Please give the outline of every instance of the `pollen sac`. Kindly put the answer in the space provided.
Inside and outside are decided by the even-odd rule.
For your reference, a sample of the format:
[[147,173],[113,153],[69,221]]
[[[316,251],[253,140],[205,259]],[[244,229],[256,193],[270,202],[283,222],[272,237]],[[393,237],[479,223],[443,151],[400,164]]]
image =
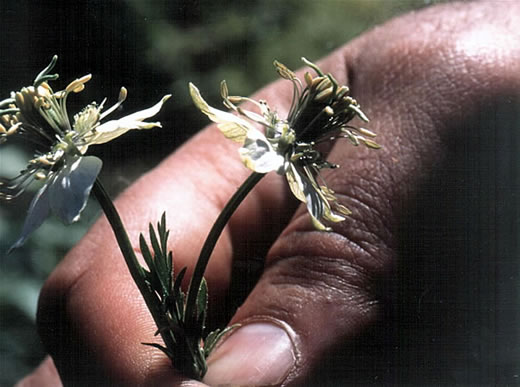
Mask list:
[[38,180],[43,180],[48,176],[45,173],[40,171],[35,174],[35,179]]

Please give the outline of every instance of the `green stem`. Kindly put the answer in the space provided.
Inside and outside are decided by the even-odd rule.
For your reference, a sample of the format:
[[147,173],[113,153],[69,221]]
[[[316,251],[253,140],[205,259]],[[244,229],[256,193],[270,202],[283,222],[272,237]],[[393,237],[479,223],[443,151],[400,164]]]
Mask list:
[[[144,274],[143,269],[138,261],[133,248],[120,217],[112,201],[100,181],[97,178],[93,187],[93,192],[101,206],[111,226],[130,273],[133,279],[141,293],[150,312],[158,328],[165,325],[164,317],[159,308],[160,302],[148,286],[144,280]],[[167,348],[175,348],[175,343],[172,337],[161,332],[161,336]]]
[[197,297],[203,277],[206,268],[214,248],[224,228],[232,215],[251,190],[266,174],[253,172],[238,189],[228,202],[213,225],[208,235],[202,248],[192,276],[188,293],[186,305],[186,326],[189,327],[196,321],[196,305]]

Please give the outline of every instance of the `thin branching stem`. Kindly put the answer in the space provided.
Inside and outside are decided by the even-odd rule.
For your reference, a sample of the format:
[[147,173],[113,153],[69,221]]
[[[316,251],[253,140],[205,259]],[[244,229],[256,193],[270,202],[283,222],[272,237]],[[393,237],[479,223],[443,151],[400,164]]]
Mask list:
[[186,319],[188,327],[196,321],[196,301],[205,270],[215,246],[224,228],[233,214],[240,204],[254,187],[266,174],[253,172],[238,189],[228,202],[213,225],[208,235],[202,248],[192,276],[188,293],[186,307]]
[[[144,277],[143,269],[138,261],[133,248],[121,219],[112,201],[100,181],[97,178],[93,188],[93,192],[101,206],[111,226],[130,273],[133,279],[141,293],[150,312],[157,326],[161,327],[165,325],[164,317],[159,308],[160,302],[145,282]],[[175,344],[170,336],[160,332],[163,340],[167,348],[174,348]]]

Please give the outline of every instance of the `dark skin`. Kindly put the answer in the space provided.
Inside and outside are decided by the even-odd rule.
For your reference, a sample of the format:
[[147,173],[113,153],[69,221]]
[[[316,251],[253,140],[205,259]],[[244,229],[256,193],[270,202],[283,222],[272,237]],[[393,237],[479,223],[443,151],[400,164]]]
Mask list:
[[[514,0],[498,7],[496,2],[452,3],[405,15],[362,35],[318,63],[324,71],[332,73],[340,84],[347,84],[371,120],[368,127],[378,134],[377,141],[384,146],[378,151],[352,147],[347,141],[337,141],[330,152],[329,160],[342,166],[325,174],[327,182],[353,214],[329,233],[313,231],[306,208],[298,206],[280,175],[272,174],[265,178],[235,214],[217,246],[206,273],[214,306],[220,304],[230,283],[231,260],[252,253],[246,246],[256,243],[255,252],[265,250],[265,270],[230,323],[270,322],[288,331],[294,359],[283,373],[263,379],[254,372],[254,358],[250,363],[252,379],[237,379],[243,384],[264,383],[298,384],[321,375],[316,371],[330,352],[343,354],[346,366],[355,369],[354,360],[368,370],[372,361],[360,355],[372,337],[384,337],[388,327],[395,327],[394,304],[399,304],[404,281],[397,280],[401,265],[426,261],[434,251],[446,252],[451,242],[431,234],[439,230],[417,232],[421,225],[445,224],[449,211],[442,213],[447,193],[459,192],[454,187],[471,184],[467,179],[437,179],[441,170],[451,177],[450,165],[456,172],[457,154],[472,154],[463,144],[472,144],[469,137],[514,130],[511,120],[500,121],[497,117],[499,107],[517,106],[520,93],[520,4]],[[139,343],[153,340],[154,325],[128,273],[106,219],[101,219],[69,254],[49,278],[41,294],[38,316],[39,332],[65,384],[87,380],[91,383],[131,385],[195,385],[175,372],[161,353]],[[141,178],[119,197],[116,203],[133,241],[166,210],[171,231],[170,243],[176,266],[192,268],[204,237],[226,201],[249,173],[237,156],[235,144],[225,139],[213,125],[202,131],[151,172]],[[291,88],[287,81],[279,81],[260,91],[254,98],[267,100],[283,116],[289,106]],[[53,363],[49,359],[21,384],[38,385],[57,379]],[[212,368],[219,370],[218,358],[210,363],[211,384],[224,383]],[[445,262],[457,262],[458,256],[429,266],[446,274]],[[408,246],[420,235],[420,246],[415,251]],[[228,349],[241,343],[239,339],[226,344]],[[351,374],[342,379],[347,382],[360,376]],[[249,373],[247,365],[243,365],[243,378]],[[431,200],[425,200],[425,186]],[[422,211],[423,206],[431,206],[429,212]],[[360,352],[349,354],[348,347]],[[418,212],[424,217],[412,220]],[[263,373],[274,372],[269,366]],[[448,295],[452,288],[442,288]]]

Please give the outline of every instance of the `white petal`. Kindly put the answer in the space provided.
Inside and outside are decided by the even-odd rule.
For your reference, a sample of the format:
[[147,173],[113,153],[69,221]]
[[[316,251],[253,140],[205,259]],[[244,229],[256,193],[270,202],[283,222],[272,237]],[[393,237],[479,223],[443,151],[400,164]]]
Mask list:
[[231,113],[222,111],[209,106],[206,101],[202,97],[200,92],[196,86],[190,83],[189,86],[191,96],[195,104],[203,113],[207,115],[210,120],[218,124],[218,127],[226,138],[230,139],[236,142],[243,143],[246,139],[247,134],[251,130],[256,130],[249,122]]
[[150,108],[134,113],[117,120],[112,120],[104,123],[93,129],[84,139],[89,145],[98,144],[102,144],[110,141],[133,129],[149,129],[155,127],[161,127],[160,122],[144,122],[142,121],[153,116],[159,112],[165,101],[171,97],[171,95],[166,95],[156,104]]
[[152,122],[130,121],[125,117],[119,120],[111,120],[99,126],[87,136],[85,138],[88,145],[101,144],[108,142],[120,136],[133,129],[149,129],[155,127],[161,127],[160,122]]
[[255,129],[251,129],[248,133],[243,147],[239,149],[239,152],[242,160],[247,167],[252,170],[259,173],[266,173],[280,170],[284,164],[284,157],[276,153],[272,146],[261,132]]
[[122,119],[126,119],[130,121],[142,121],[155,115],[158,114],[161,109],[163,105],[171,96],[170,94],[163,96],[163,98],[157,103],[151,107],[147,109],[142,110],[129,115]]
[[53,213],[61,219],[64,223],[69,224],[78,220],[80,214],[85,207],[92,187],[102,166],[102,161],[98,158],[94,156],[86,156],[73,159],[67,160],[67,165],[62,169],[51,183],[49,187],[49,194],[50,206]]
[[313,223],[314,228],[320,231],[329,231],[333,230],[331,228],[326,226],[318,219],[313,216],[312,213],[310,213],[311,217],[312,225]]

